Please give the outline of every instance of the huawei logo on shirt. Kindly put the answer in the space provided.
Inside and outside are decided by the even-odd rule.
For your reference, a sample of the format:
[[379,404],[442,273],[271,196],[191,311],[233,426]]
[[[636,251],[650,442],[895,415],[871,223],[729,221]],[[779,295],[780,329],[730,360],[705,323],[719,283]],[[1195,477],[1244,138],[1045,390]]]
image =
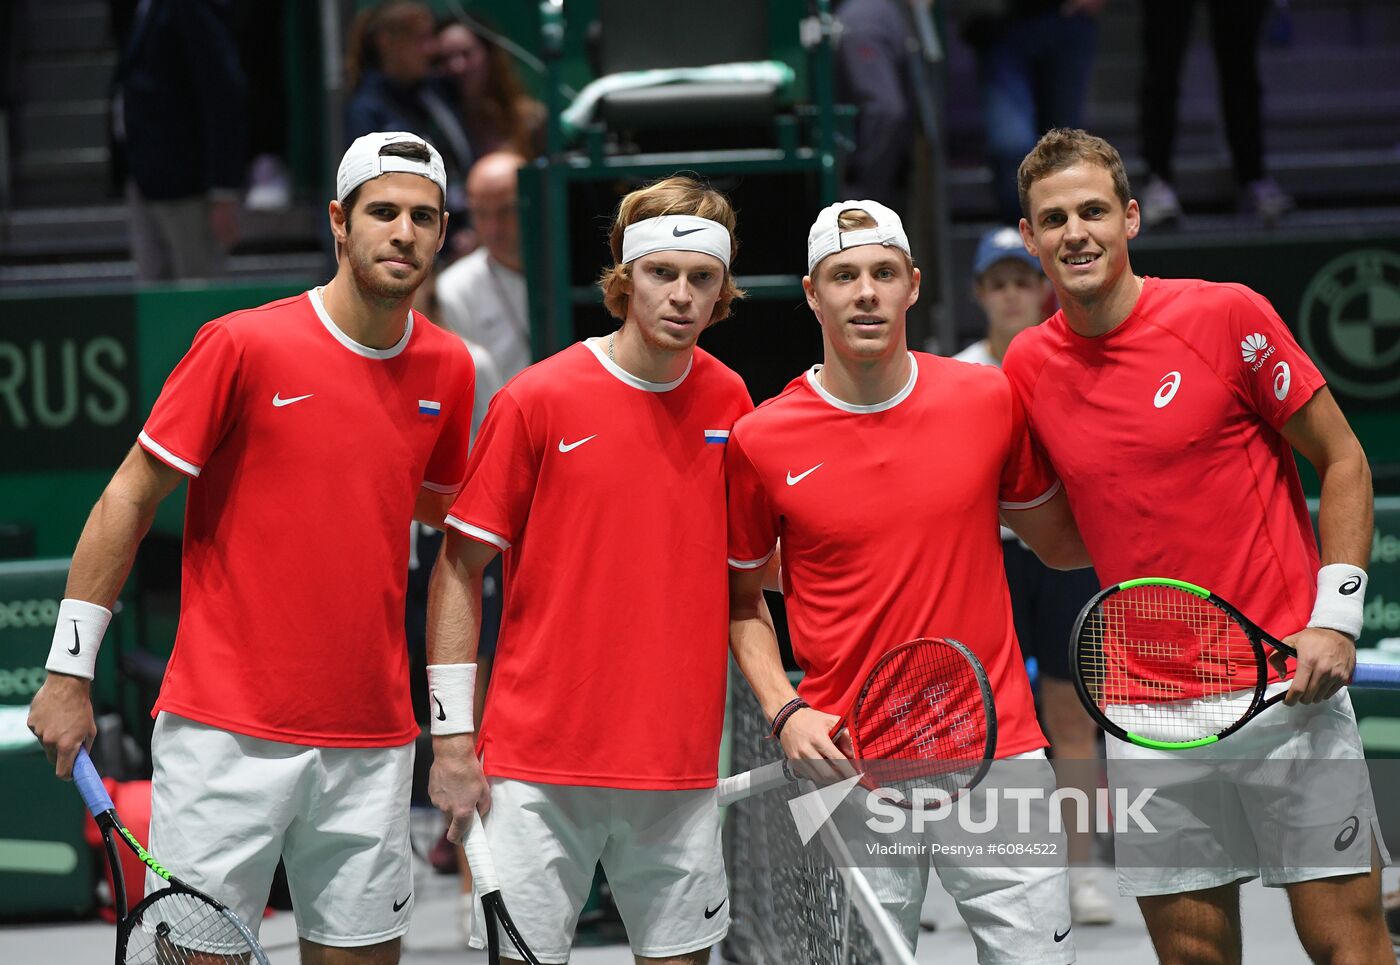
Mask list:
[[1263,365],[1276,351],[1275,347],[1270,345],[1266,336],[1256,332],[1246,337],[1240,344],[1242,358],[1245,364],[1250,366],[1252,372],[1257,372]]

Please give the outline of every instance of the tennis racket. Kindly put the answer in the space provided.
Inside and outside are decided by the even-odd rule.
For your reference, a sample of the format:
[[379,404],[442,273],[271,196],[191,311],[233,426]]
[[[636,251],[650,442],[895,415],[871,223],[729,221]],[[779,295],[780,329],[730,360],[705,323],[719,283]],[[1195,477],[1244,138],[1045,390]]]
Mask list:
[[[1224,600],[1203,587],[1171,578],[1135,579],[1106,588],[1088,602],[1078,618],[1070,642],[1074,682],[1086,710],[1107,733],[1143,747],[1172,751],[1210,745],[1233,733],[1285,696],[1284,691],[1266,698],[1269,669],[1265,645],[1290,657],[1297,651],[1264,631]],[[1351,684],[1358,687],[1400,689],[1400,664],[1357,664]]]
[[[74,763],[74,781],[102,833],[114,884],[114,905],[119,917],[115,965],[269,965],[267,956],[250,929],[227,907],[172,875],[152,856],[120,821],[113,804],[85,748],[80,748]],[[146,865],[169,885],[144,897],[135,907],[128,910],[124,877],[115,841],[119,837]]]
[[497,925],[503,928],[527,965],[539,965],[539,960],[525,942],[512,919],[503,899],[493,857],[489,848],[480,815],[473,820],[463,843],[466,856],[472,875],[474,888],[482,902],[490,965],[499,965],[501,958]]
[[[996,749],[996,717],[991,687],[984,668],[968,647],[953,638],[923,638],[900,644],[881,657],[863,683],[848,713],[831,729],[833,740],[844,728],[852,744],[853,756],[865,787],[898,789],[900,796],[892,802],[908,809],[940,807],[978,784],[989,770]],[[718,781],[718,804],[725,805],[796,781],[787,759]],[[919,791],[933,788],[948,795],[931,798]]]

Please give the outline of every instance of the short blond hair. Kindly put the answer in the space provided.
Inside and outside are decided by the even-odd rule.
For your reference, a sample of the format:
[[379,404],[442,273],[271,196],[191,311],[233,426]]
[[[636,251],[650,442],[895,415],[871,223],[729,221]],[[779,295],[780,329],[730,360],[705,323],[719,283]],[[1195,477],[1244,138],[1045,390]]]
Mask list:
[[[636,222],[665,215],[689,215],[717,222],[727,228],[730,238],[730,264],[738,254],[738,242],[736,233],[737,217],[728,199],[705,183],[686,175],[674,175],[627,194],[620,203],[609,232],[609,242],[614,264],[603,272],[598,282],[606,308],[616,319],[625,320],[629,301],[628,289],[631,283],[631,264],[621,262],[625,228]],[[745,294],[735,283],[730,269],[726,266],[722,288],[709,324],[722,320],[730,314],[731,303]]]
[[1119,152],[1105,140],[1081,129],[1055,128],[1044,134],[1019,165],[1017,176],[1019,198],[1024,218],[1031,219],[1029,191],[1034,182],[1079,163],[1093,163],[1103,168],[1111,175],[1115,194],[1125,209],[1131,197],[1129,182]]

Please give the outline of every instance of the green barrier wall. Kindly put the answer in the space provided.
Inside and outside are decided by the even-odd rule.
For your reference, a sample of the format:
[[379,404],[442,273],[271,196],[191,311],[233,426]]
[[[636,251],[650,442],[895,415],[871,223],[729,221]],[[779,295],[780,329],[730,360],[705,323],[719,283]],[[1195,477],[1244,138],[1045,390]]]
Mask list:
[[[44,679],[46,662],[69,562],[65,559],[0,562],[0,715],[6,715],[0,726],[0,787],[7,789],[0,797],[0,919],[25,915],[81,913],[92,907],[92,855],[82,838],[85,810],[72,784],[58,781],[38,743],[30,741],[19,719]],[[94,701],[99,710],[115,709],[120,691],[117,658],[126,640],[127,613],[117,619],[99,656]]]
[[[212,288],[192,287],[64,295],[8,295],[0,299],[0,462],[0,520],[27,523],[35,527],[38,556],[70,555],[88,512],[135,439],[167,375],[188,348],[198,327],[214,317],[306,290],[307,282],[282,283]],[[178,533],[184,499],[178,494],[164,503],[157,520],[158,531]]]

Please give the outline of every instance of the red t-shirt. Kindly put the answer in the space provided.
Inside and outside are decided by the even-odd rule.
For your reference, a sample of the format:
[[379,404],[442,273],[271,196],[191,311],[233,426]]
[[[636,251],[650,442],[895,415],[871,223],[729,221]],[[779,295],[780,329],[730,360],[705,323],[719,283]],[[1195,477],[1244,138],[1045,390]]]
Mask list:
[[191,477],[186,507],[180,621],[176,643],[155,708],[256,738],[323,746],[396,746],[418,736],[410,701],[404,615],[409,528],[420,487],[455,493],[465,473],[474,381],[472,359],[459,339],[411,313],[402,341],[385,351],[360,346],[335,327],[315,291],[214,320],[201,328],[190,350],[170,375],[138,440],[149,454]]
[[545,783],[655,790],[714,786],[726,690],[728,612],[723,455],[730,428],[753,405],[741,378],[699,348],[686,374],[673,383],[644,383],[610,361],[591,343],[579,343],[523,371],[493,398],[463,488],[447,522],[461,533],[504,550],[504,609],[478,743],[488,775]]
[[781,539],[783,588],[795,658],[805,673],[798,692],[814,707],[833,714],[845,714],[875,661],[897,644],[921,636],[948,636],[967,644],[984,665],[992,685],[998,720],[999,759],[1045,746],[1015,633],[1002,559],[998,507],[1024,510],[1053,497],[1059,484],[1031,446],[1013,393],[1000,370],[912,352],[914,363],[907,386],[884,404],[859,406],[841,402],[822,388],[814,367],[736,425],[725,457],[729,488],[729,565],[749,569],[765,563]]
[[[1031,430],[1064,483],[1078,526],[1104,586],[1150,575],[1180,579],[1208,587],[1278,638],[1306,626],[1314,599],[1319,556],[1291,447],[1279,430],[1325,382],[1266,299],[1242,285],[1147,278],[1133,312],[1114,330],[1095,339],[1078,336],[1060,314],[1016,336],[1003,365],[1026,409]],[[1252,686],[1253,675],[1241,666],[1241,686]]]

